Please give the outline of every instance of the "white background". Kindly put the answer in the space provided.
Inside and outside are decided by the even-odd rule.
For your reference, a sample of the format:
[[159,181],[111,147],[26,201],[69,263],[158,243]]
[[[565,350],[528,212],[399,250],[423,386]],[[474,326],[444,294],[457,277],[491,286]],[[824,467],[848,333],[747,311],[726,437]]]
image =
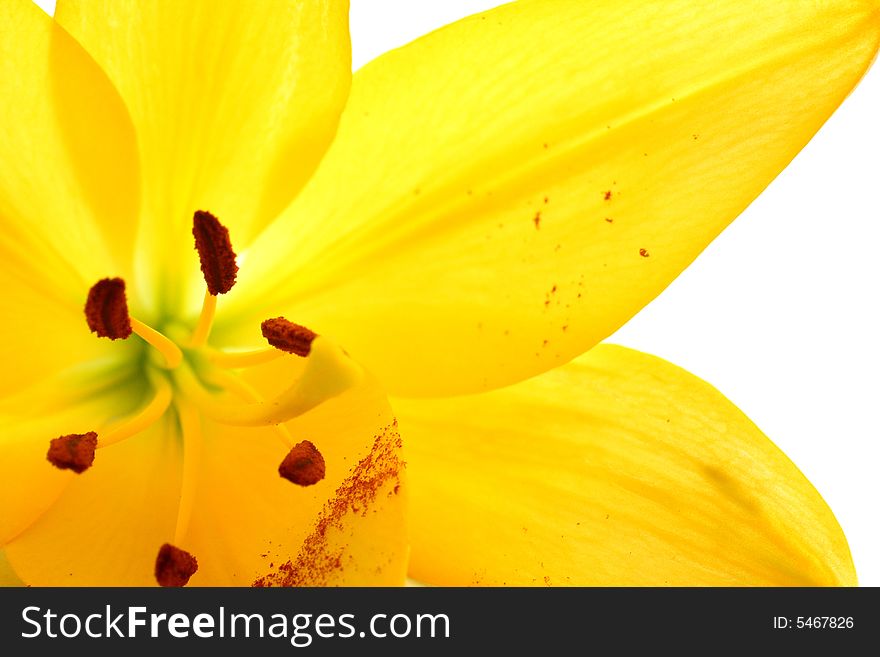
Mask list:
[[[612,337],[612,341],[647,351],[675,362],[715,385],[745,412],[798,465],[829,503],[849,539],[861,585],[880,586],[880,525],[876,506],[880,500],[880,442],[876,411],[880,397],[880,316],[877,309],[880,266],[880,69],[876,66],[816,137],[767,190],[663,294]],[[355,69],[387,50],[458,18],[502,3],[485,0],[352,0],[351,19]],[[51,13],[52,1],[39,2]]]

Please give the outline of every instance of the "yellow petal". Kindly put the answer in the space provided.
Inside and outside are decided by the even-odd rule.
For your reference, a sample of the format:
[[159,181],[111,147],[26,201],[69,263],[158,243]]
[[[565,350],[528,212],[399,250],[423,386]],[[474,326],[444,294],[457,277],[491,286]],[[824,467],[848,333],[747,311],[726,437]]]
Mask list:
[[[200,569],[190,582],[195,585],[313,586],[322,585],[403,585],[407,563],[407,533],[400,438],[385,395],[373,381],[367,380],[285,425],[293,443],[308,440],[318,447],[326,463],[326,479],[304,488],[279,477],[278,467],[290,449],[276,428],[247,429],[204,423],[204,446],[193,516],[183,545],[199,558]],[[290,356],[248,372],[249,381],[266,393],[290,376],[303,360]]]
[[412,578],[429,583],[456,585],[854,585],[857,581],[846,540],[829,507],[796,467],[739,410],[708,384],[662,360],[621,347],[600,345],[572,363],[526,382],[490,393],[445,400],[396,400],[394,404],[407,445],[407,460],[411,478]]
[[159,547],[173,536],[180,490],[180,456],[179,437],[174,418],[167,414],[163,420],[130,439],[99,449],[93,466],[82,474],[73,477],[63,494],[41,518],[4,547],[11,567],[23,581],[35,586],[155,586],[154,567]]
[[137,391],[126,379],[124,371],[102,368],[82,369],[60,375],[0,402],[0,539],[0,547],[19,534],[51,507],[67,486],[76,476],[72,472],[59,470],[48,462],[46,456],[50,441],[62,435],[103,430],[112,419],[129,411],[138,398]]
[[138,214],[139,195],[138,168],[133,129],[124,106],[104,74],[76,42],[29,0],[10,0],[0,5],[0,114],[0,246],[0,287],[4,292],[4,311],[0,327],[0,361],[5,365],[0,394],[102,352],[89,335],[81,312],[88,287],[102,275],[128,275]]
[[483,390],[520,380],[567,361],[611,333],[656,295],[781,171],[851,90],[876,53],[880,29],[877,1],[853,0],[827,2],[723,0],[698,9],[688,0],[663,2],[557,0],[513,3],[452,25],[382,57],[357,73],[336,140],[307,189],[248,253],[247,270],[226,321],[234,323],[258,296],[262,317],[273,309],[338,340],[395,394],[430,396]]
[[201,282],[189,234],[194,210],[210,210],[228,226],[237,249],[246,244],[258,229],[290,201],[312,171],[334,133],[350,84],[350,47],[348,35],[348,2],[291,0],[258,3],[210,0],[139,2],[135,0],[59,0],[55,18],[79,40],[107,72],[125,100],[137,128],[144,177],[145,223],[139,255],[157,277],[163,295],[170,305],[181,295],[181,285]]

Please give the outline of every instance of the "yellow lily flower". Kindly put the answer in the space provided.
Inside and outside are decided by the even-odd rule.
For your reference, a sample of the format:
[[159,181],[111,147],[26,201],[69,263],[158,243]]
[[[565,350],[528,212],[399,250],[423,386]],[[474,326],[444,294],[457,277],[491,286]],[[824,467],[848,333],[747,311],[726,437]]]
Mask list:
[[465,19],[380,58],[351,77],[345,1],[137,3],[133,0],[58,0],[55,22],[26,0],[1,0],[0,88],[6,101],[0,109],[0,275],[6,295],[2,340],[0,499],[0,578],[6,583],[94,585],[251,585],[401,584],[406,574],[437,584],[854,584],[855,574],[844,535],[822,498],[791,462],[732,405],[704,382],[651,356],[599,343],[666,287],[798,152],[864,74],[880,41],[880,3],[874,0],[809,3],[723,0],[706,9],[684,0],[641,2],[525,0]]

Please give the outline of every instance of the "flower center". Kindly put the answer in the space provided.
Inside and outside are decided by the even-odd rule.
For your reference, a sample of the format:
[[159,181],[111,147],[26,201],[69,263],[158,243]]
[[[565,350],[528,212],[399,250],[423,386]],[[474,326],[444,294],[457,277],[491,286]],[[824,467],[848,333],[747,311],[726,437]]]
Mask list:
[[[174,540],[157,547],[155,578],[161,586],[184,586],[199,567],[195,557],[179,547],[186,533],[193,504],[202,439],[201,415],[228,426],[271,426],[286,449],[277,474],[298,486],[313,486],[325,477],[325,461],[319,449],[309,440],[295,441],[285,423],[357,384],[363,376],[362,370],[332,341],[281,317],[268,319],[260,325],[269,348],[247,351],[231,351],[210,347],[208,340],[216,311],[217,295],[228,293],[235,285],[238,268],[228,229],[212,214],[200,210],[194,214],[192,231],[207,289],[199,318],[192,329],[170,322],[165,334],[132,316],[128,307],[125,282],[120,278],[104,278],[91,286],[84,309],[88,327],[100,338],[126,340],[134,333],[153,349],[153,357],[146,359],[143,374],[151,388],[147,403],[106,432],[71,433],[51,440],[46,459],[54,466],[81,474],[91,467],[101,449],[137,435],[169,413],[175,413],[183,438],[183,480]],[[266,399],[240,375],[249,368],[286,356],[307,359],[300,375],[274,397]],[[230,403],[229,394],[238,399]]]

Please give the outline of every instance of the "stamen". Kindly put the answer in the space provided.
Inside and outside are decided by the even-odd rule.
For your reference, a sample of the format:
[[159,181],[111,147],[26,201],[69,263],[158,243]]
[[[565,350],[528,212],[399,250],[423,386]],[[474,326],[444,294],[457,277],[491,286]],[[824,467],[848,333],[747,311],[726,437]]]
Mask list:
[[173,369],[180,365],[183,359],[183,355],[179,347],[171,340],[161,333],[136,319],[131,316],[130,321],[134,332],[145,341],[160,352],[166,361],[166,368]]
[[69,469],[80,474],[93,465],[97,443],[97,432],[90,431],[84,434],[70,434],[51,440],[49,449],[47,453],[47,460],[59,469]]
[[88,327],[100,337],[107,337],[112,340],[128,338],[133,332],[163,354],[167,367],[173,369],[179,365],[183,357],[181,350],[166,336],[133,317],[129,313],[125,292],[125,281],[120,278],[106,278],[100,280],[91,287],[86,302],[85,311]]
[[199,254],[201,268],[210,294],[214,296],[228,292],[235,284],[238,268],[235,261],[236,255],[233,251],[228,229],[220,223],[218,219],[209,212],[199,211],[194,213],[192,233],[195,239],[195,247]]
[[128,338],[132,332],[125,293],[125,284],[122,278],[104,278],[94,284],[89,291],[85,308],[85,313],[89,329],[100,337],[107,337],[112,340]]
[[155,394],[151,401],[138,412],[108,432],[99,439],[98,449],[117,443],[146,429],[161,418],[169,406],[172,399],[172,390],[170,385],[164,377],[158,375],[151,378],[155,387]]
[[237,404],[219,401],[204,389],[190,367],[185,364],[174,371],[175,380],[183,392],[192,398],[205,414],[219,422],[235,426],[262,426],[281,423],[307,412],[325,401],[342,393],[358,384],[365,377],[362,368],[339,347],[325,337],[318,337],[313,344],[311,353],[301,377],[287,389],[272,399],[248,404]]
[[181,401],[177,403],[183,437],[183,460],[181,490],[175,529],[175,543],[180,543],[186,534],[191,517],[194,504],[200,464],[202,447],[202,435],[201,422],[198,412],[188,404]]
[[275,348],[304,357],[308,356],[311,350],[311,344],[318,335],[307,328],[289,321],[282,317],[263,320],[261,327],[263,337]]
[[279,474],[284,478],[299,486],[308,486],[316,484],[324,478],[326,469],[323,457],[314,444],[306,440],[297,444],[292,448],[279,467]]
[[198,564],[196,559],[192,554],[167,543],[162,545],[158,553],[155,565],[155,577],[159,585],[163,587],[181,587],[186,585],[191,577],[198,569]]
[[206,290],[202,308],[198,322],[189,341],[190,348],[200,348],[205,344],[210,333],[216,311],[216,305],[217,297],[210,292],[210,290]]
[[229,352],[207,348],[203,350],[207,358],[212,364],[229,369],[241,369],[270,362],[285,355],[285,353],[277,349],[271,347],[257,350],[234,352]]

